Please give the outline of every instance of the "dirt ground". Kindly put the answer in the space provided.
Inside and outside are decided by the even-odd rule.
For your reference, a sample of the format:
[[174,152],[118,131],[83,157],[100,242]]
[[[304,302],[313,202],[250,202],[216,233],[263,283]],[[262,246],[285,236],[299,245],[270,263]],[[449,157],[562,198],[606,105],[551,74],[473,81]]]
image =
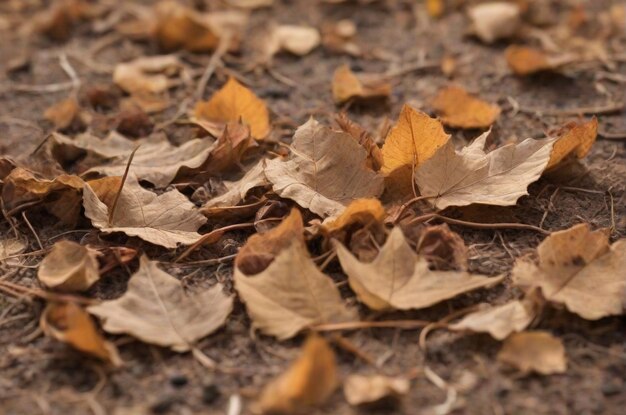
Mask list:
[[[579,117],[570,115],[543,115],[541,110],[598,107],[625,99],[625,84],[599,76],[609,70],[598,63],[571,74],[542,74],[522,79],[511,75],[503,58],[504,42],[486,46],[466,35],[467,23],[461,10],[449,10],[442,19],[416,27],[413,1],[391,0],[362,5],[355,2],[319,5],[316,1],[279,0],[272,8],[254,11],[248,30],[252,32],[272,21],[313,25],[348,18],[357,23],[359,40],[375,58],[356,58],[333,54],[321,48],[302,58],[279,54],[274,60],[274,68],[297,85],[291,86],[260,70],[243,74],[252,89],[268,103],[274,123],[281,123],[285,143],[295,128],[312,115],[328,124],[337,110],[329,87],[334,69],[346,62],[355,70],[376,73],[450,55],[459,57],[462,63],[451,79],[435,67],[413,71],[394,78],[393,94],[387,103],[348,107],[349,116],[375,133],[388,118],[393,122],[405,102],[429,112],[429,101],[440,87],[455,82],[504,108],[492,135],[494,144],[531,137],[543,137],[546,131]],[[241,396],[246,414],[250,398],[271,378],[285,369],[298,352],[302,337],[283,342],[250,332],[250,322],[242,305],[238,302],[225,327],[200,342],[202,352],[227,366],[237,368],[235,373],[211,372],[199,365],[189,354],[178,354],[122,336],[112,336],[126,365],[114,371],[43,335],[37,325],[44,304],[38,299],[10,297],[0,293],[0,414],[225,414],[234,396]],[[566,374],[546,376],[521,376],[495,362],[500,343],[490,337],[436,330],[428,338],[428,353],[419,348],[419,330],[375,329],[345,332],[344,336],[379,363],[379,369],[342,350],[338,355],[341,373],[411,374],[414,378],[410,393],[399,407],[376,410],[370,413],[401,414],[441,413],[445,400],[454,399],[454,414],[620,414],[626,406],[626,321],[623,317],[587,322],[565,311],[554,310],[544,315],[534,328],[548,329],[564,341],[569,364]],[[530,187],[530,195],[505,212],[521,221],[555,231],[582,222],[611,229],[611,240],[626,236],[626,141],[599,138],[588,157],[565,174],[544,177]],[[79,56],[100,40],[87,23],[80,25],[69,41],[59,44],[40,37],[25,38],[15,31],[0,33],[0,63],[6,70],[10,61],[23,55],[31,59],[30,69],[9,74],[0,69],[0,85],[37,85],[68,81],[59,63],[59,54],[65,51],[83,85],[111,85],[111,74],[89,67]],[[51,128],[42,115],[47,107],[66,96],[67,91],[30,93],[0,88],[0,154],[16,156],[34,150]],[[509,272],[515,258],[531,253],[544,236],[525,230],[479,230],[453,226],[470,248],[470,271],[494,275]],[[74,229],[65,228],[48,215],[29,211],[28,217],[45,248],[60,238],[135,246],[154,258],[170,261],[175,254],[124,236],[98,236],[86,221]],[[499,289],[475,292],[426,310],[397,313],[384,318],[437,319],[478,302],[502,303],[512,296],[507,282]],[[192,287],[207,287],[219,280],[232,290],[232,266],[226,263],[218,266],[171,266],[166,269]],[[102,49],[95,58],[105,68],[131,58],[159,53],[154,44],[121,39]],[[250,233],[229,233],[218,245],[198,250],[193,259],[210,259],[234,253]],[[97,284],[89,293],[98,298],[114,298],[123,292],[130,274],[120,269]],[[43,256],[25,257],[12,281],[36,286],[36,269]],[[598,115],[601,131],[626,132],[626,111]],[[368,413],[349,407],[339,389],[328,404],[314,413],[335,414]],[[563,1],[558,2],[557,12],[565,13],[570,4],[584,4],[589,13],[605,10],[618,0]],[[173,90],[172,108],[154,116],[157,124],[175,115],[180,101],[192,92],[194,85]],[[8,2],[0,2],[0,14],[26,22],[41,5],[14,11]],[[191,138],[192,129],[174,124],[164,130],[176,144]],[[211,55],[180,53],[189,65],[201,71]],[[238,72],[246,66],[246,48],[241,54],[225,58],[227,66]],[[205,98],[220,87],[228,77],[225,71],[218,71],[207,87]],[[447,390],[439,387],[422,374],[425,365],[449,384]],[[39,248],[22,217],[18,215],[19,231],[29,239],[31,252]],[[449,130],[459,145],[478,135],[474,132]],[[626,53],[626,34],[612,41],[612,47]],[[626,76],[626,62],[622,61],[610,71]],[[11,271],[10,265],[0,265],[0,275]],[[357,303],[353,293],[345,291],[348,302]],[[9,233],[9,226],[3,218],[0,230]],[[338,265],[332,263],[328,271],[339,271]],[[372,313],[360,308],[363,319]]]

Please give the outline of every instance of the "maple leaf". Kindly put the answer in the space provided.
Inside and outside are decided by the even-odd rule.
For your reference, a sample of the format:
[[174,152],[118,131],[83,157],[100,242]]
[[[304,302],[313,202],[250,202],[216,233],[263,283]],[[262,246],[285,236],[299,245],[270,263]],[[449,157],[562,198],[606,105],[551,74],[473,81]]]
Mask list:
[[538,264],[527,260],[517,260],[512,273],[513,282],[528,291],[536,287],[540,288],[543,296],[549,301],[566,305],[568,310],[588,320],[596,320],[606,316],[623,314],[624,293],[626,289],[626,239],[620,239],[609,247],[608,236],[603,230],[591,231],[589,224],[580,224],[566,230],[554,232],[537,247]]
[[257,412],[267,414],[289,414],[309,409],[313,406],[322,404],[328,400],[338,385],[338,379],[335,356],[327,341],[317,335],[310,335],[304,345],[300,357],[283,373],[265,386],[255,408]]
[[389,133],[382,148],[383,164],[381,171],[385,176],[385,186],[387,190],[396,193],[400,193],[403,197],[411,193],[412,171],[434,155],[436,151],[450,139],[450,135],[446,134],[440,122],[424,113],[416,110],[408,105],[404,105],[398,119],[397,123]]
[[493,277],[456,271],[433,271],[428,269],[428,262],[425,258],[414,253],[399,228],[394,228],[376,258],[370,263],[364,263],[355,258],[350,251],[341,244],[336,244],[337,254],[343,270],[348,276],[349,284],[361,301],[374,310],[401,309],[403,310],[425,308],[469,291],[498,284],[505,276]]
[[391,84],[387,82],[382,82],[379,80],[361,80],[353,73],[348,65],[344,64],[335,70],[332,82],[332,91],[335,103],[340,104],[352,99],[364,100],[389,97],[391,94]]
[[140,140],[130,140],[115,132],[111,132],[104,140],[89,134],[81,134],[74,139],[58,134],[53,135],[53,153],[61,154],[65,157],[72,155],[71,149],[85,151],[105,159],[106,163],[97,165],[90,168],[85,173],[97,173],[109,176],[120,176],[124,174],[131,153],[139,146],[134,155],[129,172],[135,174],[139,179],[148,181],[159,188],[164,188],[180,174],[188,174],[201,168],[205,163],[216,146],[207,139],[194,139],[186,142],[180,146],[173,146],[164,134],[157,134]]
[[575,123],[567,125],[558,132],[559,137],[555,143],[551,155],[550,160],[546,169],[550,169],[558,165],[569,156],[572,155],[579,159],[585,157],[591,149],[597,138],[598,124],[597,118],[593,117],[590,121],[583,123]]
[[100,279],[99,268],[96,251],[89,248],[68,240],[64,240],[55,243],[51,251],[42,261],[38,271],[38,277],[41,282],[48,287],[62,290],[75,291],[85,291]]
[[498,354],[497,359],[501,362],[508,364],[517,368],[524,374],[535,372],[545,375],[556,373],[564,373],[567,368],[567,362],[565,354],[565,350],[561,340],[544,331],[533,331],[512,334],[504,343],[502,348]]
[[130,278],[127,291],[119,298],[88,307],[88,312],[102,319],[102,326],[105,331],[116,334],[125,333],[133,336],[145,342],[169,348],[178,352],[185,352],[192,348],[194,342],[212,333],[224,324],[232,309],[233,298],[224,294],[222,286],[218,284],[206,291],[195,294],[187,294],[178,280],[157,267],[157,263],[144,256],[140,258],[140,269]]
[[232,76],[222,88],[218,91],[207,101],[201,101],[196,104],[194,111],[194,115],[199,119],[205,119],[210,121],[224,123],[241,121],[250,127],[251,134],[256,139],[262,139],[268,135],[270,131],[269,111],[264,101],[259,98],[249,89],[242,85]]
[[541,176],[549,161],[555,139],[534,140],[527,139],[518,144],[508,144],[486,154],[483,150],[489,131],[480,136],[472,143],[459,151],[455,150],[453,144],[449,142],[438,150],[432,157],[421,165],[415,172],[415,180],[421,193],[436,209],[444,209],[450,206],[464,206],[476,203],[504,206],[515,205],[520,197],[527,194],[527,187]]
[[444,124],[453,127],[470,129],[475,128],[486,128],[491,126],[497,119],[501,111],[499,107],[477,98],[469,94],[463,88],[455,86],[450,86],[440,90],[432,102],[433,107]]
[[354,406],[375,404],[387,399],[396,400],[407,393],[410,387],[410,383],[407,379],[401,378],[396,378],[380,375],[372,375],[368,376],[362,375],[349,375],[344,382],[344,394],[348,403]]
[[[207,221],[186,197],[177,190],[172,190],[158,195],[141,187],[136,177],[129,175],[122,189],[114,214],[109,219],[111,207],[102,202],[89,184],[85,185],[83,189],[83,202],[86,216],[90,219],[95,227],[106,233],[122,232],[130,236],[136,236],[146,241],[168,248],[175,248],[178,243],[187,245],[192,244],[202,237],[196,231]],[[114,192],[120,187],[116,186]]]
[[285,161],[278,159],[268,160],[265,172],[266,177],[273,185],[273,190],[281,197],[291,199],[320,216],[325,217],[340,214],[350,202],[356,199],[379,196],[383,189],[383,178],[365,166],[367,152],[348,134],[331,130],[311,118],[296,130],[291,148],[292,152],[291,157]]
[[115,345],[105,340],[96,328],[89,314],[76,304],[72,302],[58,303],[60,302],[52,302],[47,304],[40,318],[40,326],[45,334],[67,344],[80,351],[110,363],[114,366],[121,366],[122,363]]
[[113,73],[113,80],[115,84],[128,93],[137,95],[156,94],[164,92],[172,86],[171,74],[180,72],[182,65],[180,61],[175,55],[163,55],[161,56],[150,56],[137,58],[129,62],[121,63],[117,64]]
[[283,340],[294,336],[303,329],[315,324],[356,320],[357,316],[355,311],[344,304],[338,290],[331,279],[318,270],[308,253],[304,242],[294,237],[289,245],[280,251],[266,269],[253,276],[246,276],[237,266],[234,273],[235,285],[240,297],[245,304],[254,326],[263,332]]

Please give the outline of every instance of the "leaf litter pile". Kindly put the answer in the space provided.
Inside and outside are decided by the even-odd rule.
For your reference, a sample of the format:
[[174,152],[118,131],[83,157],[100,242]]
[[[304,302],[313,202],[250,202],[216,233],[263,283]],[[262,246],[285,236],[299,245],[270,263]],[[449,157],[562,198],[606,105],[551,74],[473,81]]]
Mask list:
[[3,63],[0,90],[0,198],[2,213],[0,260],[0,412],[9,414],[322,413],[619,413],[626,401],[626,207],[626,6],[616,1],[525,0],[492,2],[453,0],[398,1],[258,0],[119,2],[111,0],[10,0],[0,4],[0,55]]

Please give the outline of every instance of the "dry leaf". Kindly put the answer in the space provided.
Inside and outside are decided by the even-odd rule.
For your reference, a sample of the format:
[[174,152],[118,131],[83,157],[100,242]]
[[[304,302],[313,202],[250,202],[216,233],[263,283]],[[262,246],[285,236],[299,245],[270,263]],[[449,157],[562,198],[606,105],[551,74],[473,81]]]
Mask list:
[[82,0],[61,0],[53,3],[50,8],[35,16],[34,23],[34,27],[36,31],[43,34],[56,41],[65,41],[70,37],[76,24],[90,16],[90,10],[92,5]]
[[382,148],[383,164],[381,171],[386,177],[385,184],[387,189],[394,189],[405,196],[411,193],[411,187],[413,169],[418,167],[435,154],[438,149],[450,140],[450,135],[446,134],[441,123],[437,120],[430,117],[426,114],[416,110],[408,105],[404,105],[397,122],[388,135]]
[[227,0],[227,3],[231,6],[240,8],[245,9],[255,9],[265,7],[269,7],[273,5],[274,0]]
[[333,218],[327,218],[322,224],[323,229],[328,233],[332,234],[356,224],[360,224],[365,227],[375,224],[382,224],[385,218],[386,214],[385,210],[381,203],[378,199],[357,199],[349,204],[340,216]]
[[79,116],[80,112],[79,104],[75,98],[68,98],[54,104],[45,110],[44,115],[45,119],[53,123],[55,129],[62,130],[70,127]]
[[133,336],[145,342],[169,348],[178,352],[190,351],[196,341],[214,332],[225,323],[226,319],[232,310],[233,298],[225,295],[222,286],[218,284],[206,291],[195,294],[187,294],[178,280],[157,267],[157,263],[144,256],[140,259],[140,269],[130,278],[127,291],[119,298],[88,307],[88,311],[101,319],[104,331],[116,334],[125,333]]
[[538,302],[529,297],[519,300],[514,300],[502,305],[494,306],[489,306],[467,315],[461,320],[447,327],[452,330],[469,330],[475,332],[483,332],[488,333],[494,338],[498,340],[502,340],[509,336],[511,333],[520,332],[526,329],[537,315]]
[[336,22],[327,22],[322,25],[322,43],[326,50],[336,53],[344,53],[356,57],[362,56],[362,48],[354,39],[357,33],[357,28],[355,23],[349,19],[343,19]]
[[550,160],[546,169],[555,167],[569,156],[572,155],[579,159],[585,157],[591,149],[597,138],[598,124],[597,118],[593,116],[592,120],[584,123],[575,123],[565,126],[562,130],[557,133],[559,137],[555,143],[551,155]]
[[13,238],[8,238],[4,236],[0,238],[0,263],[5,262],[5,261],[10,264],[14,262],[12,257],[21,253],[27,249],[27,245],[19,239]]
[[381,375],[373,375],[369,376],[359,375],[349,375],[344,382],[344,393],[346,400],[349,404],[354,406],[361,405],[375,404],[385,400],[396,400],[407,393],[410,388],[410,383],[407,379],[401,378],[394,378]]
[[210,174],[221,173],[239,165],[244,152],[254,145],[255,143],[251,135],[249,127],[239,122],[229,122],[217,140],[206,164],[206,171]]
[[100,200],[90,185],[86,184],[83,189],[85,214],[92,222],[95,227],[106,233],[122,232],[130,236],[136,236],[148,242],[168,248],[176,248],[178,243],[189,245],[197,241],[202,236],[196,232],[206,221],[204,217],[186,197],[177,190],[172,190],[158,195],[141,187],[135,176],[129,175],[123,187],[113,216],[109,219],[109,213],[112,206],[108,206]]
[[515,205],[520,197],[527,194],[527,187],[540,177],[548,163],[554,142],[554,139],[535,140],[529,138],[518,144],[508,144],[488,153],[484,152],[485,141],[490,131],[487,131],[458,152],[450,141],[438,150],[430,159],[423,163],[415,172],[415,179],[421,194],[435,207],[440,210],[450,206],[464,206],[476,203],[503,206]]
[[299,56],[303,56],[308,54],[320,44],[321,40],[321,36],[319,32],[316,28],[308,26],[284,25],[279,25],[271,28],[269,33],[263,44],[263,60],[268,63],[274,55],[282,50]]
[[285,161],[278,159],[268,160],[265,172],[267,178],[273,185],[273,191],[282,197],[294,200],[301,206],[308,209],[322,217],[332,216],[340,214],[350,202],[356,199],[379,196],[383,189],[383,178],[366,167],[367,152],[348,134],[331,130],[311,118],[295,132],[291,147],[292,153],[289,159]]
[[106,160],[106,163],[91,167],[86,173],[93,172],[108,176],[120,176],[124,174],[131,153],[139,146],[133,158],[129,172],[136,175],[139,179],[148,181],[158,188],[164,188],[169,184],[180,174],[190,174],[203,166],[216,146],[207,139],[192,139],[179,146],[173,146],[164,134],[157,134],[140,140],[130,140],[113,131],[104,140],[89,134],[79,135],[74,139],[58,134],[53,135],[53,152],[68,157],[79,150],[88,152]]
[[497,357],[498,361],[508,364],[515,367],[524,373],[536,372],[540,374],[547,375],[557,373],[564,373],[567,368],[567,363],[564,346],[560,340],[547,332],[541,331],[532,331],[512,334],[504,343]]
[[256,411],[265,414],[290,414],[301,411],[305,411],[311,407],[323,404],[332,394],[338,385],[338,379],[335,356],[333,351],[324,338],[311,334],[304,345],[300,357],[294,361],[288,370],[266,385],[256,405]]
[[156,25],[153,33],[162,49],[170,51],[182,48],[192,52],[203,52],[217,48],[221,39],[225,37],[229,42],[229,49],[234,50],[238,48],[240,40],[240,34],[247,22],[247,16],[243,13],[231,10],[208,13],[200,13],[175,1],[162,1],[156,5]]
[[575,61],[574,57],[569,55],[555,56],[551,56],[546,54],[540,50],[530,47],[515,45],[510,45],[505,51],[506,62],[513,72],[517,75],[523,76],[549,70],[554,70],[564,65]]
[[172,85],[172,76],[177,75],[183,66],[176,55],[164,55],[162,56],[147,56],[138,58],[129,62],[119,63],[115,67],[113,75],[113,80],[115,84],[128,93],[140,95],[149,94],[156,94],[167,91]]
[[100,277],[97,257],[98,255],[96,251],[72,241],[67,240],[63,240],[55,243],[51,250],[42,261],[38,271],[38,277],[41,282],[48,287],[61,290],[74,291],[84,291],[90,288]]
[[450,230],[447,224],[429,226],[422,230],[419,236],[416,248],[417,253],[426,257],[433,266],[440,270],[442,266],[463,270],[467,269],[468,257],[468,250],[462,238],[456,233]]
[[339,292],[332,279],[320,272],[311,258],[302,240],[294,238],[288,246],[282,249],[271,264],[262,272],[253,276],[247,276],[237,267],[234,272],[235,286],[241,299],[245,303],[254,327],[281,340],[291,338],[305,328],[316,324],[358,320],[355,310],[348,308],[343,302]]
[[122,363],[115,345],[105,340],[98,331],[89,314],[76,304],[72,302],[62,303],[48,303],[41,316],[40,321],[40,325],[44,333],[60,341],[68,344],[78,350],[98,358],[115,366],[121,366]]
[[267,107],[264,101],[259,98],[249,89],[242,85],[232,76],[223,87],[218,91],[207,101],[201,101],[197,103],[194,112],[195,117],[225,124],[231,122],[236,122],[240,121],[249,126],[252,136],[256,139],[262,139],[268,135],[270,131],[269,114]]
[[381,151],[374,139],[365,129],[358,124],[350,120],[347,116],[345,112],[341,112],[335,119],[341,130],[349,134],[368,152],[368,167],[372,168],[373,170],[378,171],[383,164],[383,156]]
[[361,80],[355,75],[346,63],[335,70],[332,82],[332,92],[336,104],[341,104],[352,99],[365,100],[390,97],[391,92],[391,84],[387,82],[375,81],[366,82]]
[[440,90],[432,102],[433,109],[438,113],[439,117],[444,124],[452,127],[469,129],[476,128],[488,128],[496,121],[499,116],[501,111],[499,106],[486,102],[471,95],[461,87],[450,86]]
[[624,293],[626,289],[626,239],[621,239],[609,246],[607,234],[603,230],[591,231],[589,224],[580,224],[566,230],[554,232],[538,246],[537,251],[539,259],[538,264],[525,260],[518,260],[512,272],[513,282],[528,291],[536,287],[540,288],[543,296],[549,301],[566,305],[568,310],[588,320],[596,320],[607,316],[623,314]]
[[268,267],[280,252],[292,244],[294,240],[298,240],[304,243],[304,232],[303,221],[300,212],[296,209],[292,209],[289,215],[276,227],[266,232],[255,234],[248,238],[244,246],[240,249],[234,262],[236,268],[246,275],[252,275],[260,273]]
[[517,4],[504,2],[490,2],[480,4],[470,8],[468,12],[475,34],[485,43],[492,43],[497,40],[507,38],[513,36],[520,25],[520,9]]
[[443,15],[445,11],[445,7],[444,0],[426,0],[426,9],[429,15],[434,18],[439,18]]
[[494,285],[500,282],[504,277],[489,277],[457,271],[433,271],[428,269],[428,261],[423,257],[417,255],[407,242],[399,228],[394,228],[374,261],[370,263],[364,263],[355,258],[349,250],[340,244],[336,244],[338,258],[344,271],[348,276],[350,285],[361,301],[374,310],[402,309],[403,310],[424,308],[472,290]]

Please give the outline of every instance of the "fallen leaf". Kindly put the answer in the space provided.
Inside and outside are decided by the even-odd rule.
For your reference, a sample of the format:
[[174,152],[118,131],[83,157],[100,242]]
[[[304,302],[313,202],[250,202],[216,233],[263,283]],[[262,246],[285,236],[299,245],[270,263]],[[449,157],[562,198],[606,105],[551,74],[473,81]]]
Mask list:
[[273,56],[279,52],[284,51],[291,53],[298,56],[303,56],[308,54],[320,44],[321,40],[321,36],[319,32],[316,28],[308,26],[284,25],[272,26],[263,44],[263,60],[268,63]]
[[341,112],[335,119],[341,130],[349,134],[368,152],[368,167],[372,168],[373,170],[378,171],[383,164],[383,156],[381,150],[376,143],[373,137],[362,127],[348,118],[345,112]]
[[515,45],[510,45],[505,51],[505,57],[508,65],[515,74],[521,76],[529,75],[539,72],[558,69],[561,66],[572,62],[576,59],[571,55],[551,56],[538,49],[530,47]]
[[100,277],[97,257],[98,255],[96,251],[90,248],[68,240],[63,240],[55,243],[51,250],[42,261],[38,270],[38,278],[45,286],[56,289],[70,291],[84,291],[90,288]]
[[515,34],[519,27],[521,22],[520,17],[520,9],[517,4],[504,2],[487,2],[471,7],[468,11],[468,15],[471,21],[474,32],[484,43],[492,43],[497,40],[511,37]]
[[529,297],[519,300],[513,300],[501,305],[495,306],[487,306],[477,311],[467,315],[462,319],[456,323],[449,325],[448,329],[461,331],[466,330],[489,333],[494,338],[498,340],[503,340],[508,337],[511,333],[520,332],[527,328],[537,315],[538,309],[538,302]]
[[398,399],[409,391],[410,387],[410,383],[407,379],[396,377],[396,378],[379,375],[363,376],[365,375],[349,375],[344,382],[344,394],[347,402],[352,406],[376,404],[388,400],[394,401]]
[[303,207],[308,209],[322,217],[332,216],[340,214],[350,202],[356,199],[379,196],[383,189],[383,178],[366,167],[367,152],[348,134],[331,130],[311,118],[295,132],[291,148],[291,157],[285,161],[278,159],[268,160],[265,172],[266,177],[273,185],[273,191],[282,197],[293,200]]
[[499,106],[484,101],[471,95],[461,87],[450,86],[440,90],[432,102],[432,106],[437,113],[444,124],[452,127],[469,129],[476,128],[488,128],[496,121],[499,116],[501,111]]
[[144,256],[140,258],[140,269],[130,278],[127,291],[119,298],[88,307],[88,312],[97,316],[101,319],[104,331],[115,334],[126,333],[148,343],[170,348],[177,352],[189,351],[196,341],[212,333],[224,324],[232,309],[233,297],[224,294],[222,285],[218,284],[203,292],[195,294],[187,294],[178,280],[157,267],[157,263]]
[[441,123],[437,120],[405,104],[396,124],[387,136],[382,148],[383,164],[381,171],[386,177],[384,186],[388,189],[393,188],[404,196],[411,193],[413,172],[419,166],[434,155],[441,146],[448,142],[450,135],[446,134]]
[[355,23],[349,19],[343,19],[336,22],[328,22],[323,24],[322,29],[322,43],[324,48],[334,53],[344,53],[356,57],[362,56],[362,48],[354,39],[357,33],[357,28]]
[[450,267],[466,271],[468,263],[468,250],[462,238],[456,233],[450,230],[447,224],[429,226],[422,230],[417,241],[416,251],[419,254],[426,257],[435,268],[440,269],[442,265],[445,267]]
[[429,15],[434,18],[439,18],[443,15],[445,11],[445,7],[444,0],[426,0],[426,9]]
[[241,299],[245,304],[254,326],[265,334],[272,335],[281,340],[291,338],[303,329],[316,324],[358,320],[355,310],[348,308],[343,302],[340,294],[332,279],[320,272],[310,257],[303,241],[295,237],[289,245],[281,250],[270,265],[262,272],[253,276],[247,276],[236,266],[234,272],[235,286]]
[[40,33],[45,35],[51,39],[57,41],[65,41],[70,37],[76,24],[90,16],[90,10],[92,6],[89,3],[82,0],[64,0],[54,2],[50,7],[39,14],[35,16],[34,23],[35,30]]
[[269,7],[273,5],[274,0],[227,0],[227,3],[232,6],[244,9],[254,9],[266,7]]
[[484,152],[485,141],[491,131],[487,131],[458,152],[450,141],[438,150],[430,159],[420,165],[415,174],[415,180],[422,195],[436,208],[440,210],[450,206],[464,206],[476,203],[503,206],[515,205],[520,197],[527,194],[527,186],[539,178],[547,165],[553,148],[554,139],[535,140],[529,138],[518,144],[508,144],[488,153]]
[[623,314],[624,293],[626,289],[626,239],[621,239],[609,246],[608,236],[603,230],[591,231],[589,224],[579,224],[566,230],[554,232],[537,247],[538,265],[528,260],[518,260],[513,268],[512,277],[515,284],[528,291],[538,286],[546,300],[565,305],[568,310],[588,320],[596,320],[607,316]]
[[92,166],[86,173],[93,172],[108,176],[120,176],[124,174],[131,153],[139,146],[133,158],[129,172],[136,175],[139,179],[147,181],[153,184],[158,188],[164,188],[169,184],[180,174],[190,174],[203,166],[216,146],[207,139],[192,139],[179,146],[173,146],[164,134],[156,134],[144,139],[130,140],[113,131],[104,140],[89,134],[82,134],[73,139],[59,134],[53,135],[53,153],[59,154],[65,157],[84,151],[95,155],[105,161],[96,161],[98,165]]
[[387,82],[375,81],[362,81],[355,75],[346,63],[335,70],[332,82],[332,93],[336,104],[341,104],[352,99],[363,100],[385,98],[391,96],[391,84]]
[[567,368],[567,363],[564,346],[560,340],[549,333],[544,331],[533,331],[529,332],[515,333],[506,339],[497,357],[498,361],[502,362],[515,367],[525,374],[533,372],[545,375],[557,373],[564,373]]
[[503,280],[504,276],[492,277],[457,271],[433,271],[428,269],[428,261],[423,257],[416,254],[407,242],[399,228],[394,228],[376,258],[370,263],[364,263],[355,258],[350,251],[341,244],[336,244],[338,258],[352,288],[362,302],[372,309],[379,310],[399,309],[403,310],[425,308],[469,291],[494,285]]
[[585,157],[591,149],[597,138],[598,126],[597,118],[593,117],[590,121],[583,123],[575,123],[567,125],[557,133],[559,137],[555,143],[551,155],[550,160],[546,168],[547,169],[553,168],[570,156],[572,155],[579,159]]
[[232,76],[223,87],[218,91],[207,101],[201,101],[197,103],[194,112],[195,117],[225,124],[231,122],[236,122],[241,121],[250,127],[251,134],[256,139],[262,139],[268,135],[270,131],[269,114],[267,107],[264,101],[259,98],[249,89],[242,85]]
[[304,230],[303,221],[300,212],[296,209],[292,209],[289,215],[277,226],[267,232],[255,234],[248,238],[245,244],[239,251],[234,262],[236,268],[246,275],[254,275],[259,273],[266,269],[274,260],[279,253],[291,245],[295,239],[304,243]]
[[256,405],[256,411],[265,414],[290,414],[301,411],[305,411],[313,406],[321,405],[328,400],[338,385],[338,379],[335,354],[324,338],[314,335],[310,335],[303,347],[300,357],[292,363],[289,369],[266,385]]
[[374,224],[378,224],[382,225],[386,215],[385,210],[381,203],[378,199],[357,199],[349,204],[345,210],[337,218],[328,218],[321,225],[327,233],[332,234],[356,224],[360,224],[365,227]]
[[21,253],[27,249],[27,245],[19,239],[15,238],[8,238],[4,236],[0,238],[0,263],[5,262],[5,261],[10,264],[14,262],[12,257]]
[[62,130],[71,126],[75,121],[79,123],[80,108],[76,99],[74,98],[68,98],[54,104],[45,110],[44,115],[45,119],[53,123],[55,129]]
[[59,302],[48,303],[41,316],[40,323],[41,328],[45,334],[71,346],[77,350],[98,358],[115,366],[121,366],[122,363],[115,345],[105,340],[98,331],[89,314],[76,304],[72,302],[59,303]]
[[114,83],[126,92],[139,95],[146,94],[156,94],[164,92],[173,85],[171,77],[179,73],[182,68],[180,60],[174,55],[163,55],[161,56],[150,56],[140,57],[128,62],[117,64],[114,69],[113,78]]
[[210,174],[221,173],[239,165],[242,157],[246,150],[255,144],[250,132],[250,128],[239,122],[229,122],[226,126],[216,142],[212,150],[206,163],[206,171]]
[[158,195],[141,187],[135,176],[129,175],[122,189],[114,215],[109,219],[109,214],[111,207],[101,201],[88,183],[83,188],[83,202],[86,216],[91,220],[93,225],[105,233],[122,232],[130,236],[136,236],[148,242],[168,248],[176,248],[178,243],[190,245],[202,237],[196,231],[207,221],[204,217],[186,197],[177,190],[168,191]]

